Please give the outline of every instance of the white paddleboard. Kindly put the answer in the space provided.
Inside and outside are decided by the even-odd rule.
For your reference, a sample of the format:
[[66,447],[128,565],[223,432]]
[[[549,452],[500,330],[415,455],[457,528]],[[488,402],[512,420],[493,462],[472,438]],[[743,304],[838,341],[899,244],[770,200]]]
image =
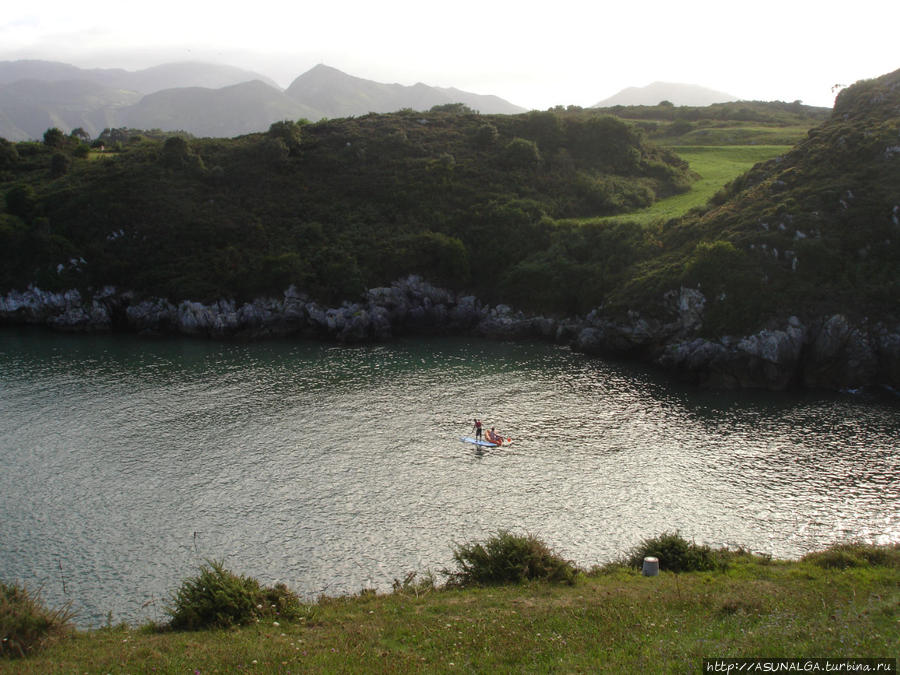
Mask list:
[[488,447],[498,447],[497,444],[491,443],[487,441],[483,440],[477,440],[473,438],[469,437],[464,437],[460,439],[462,442],[469,443],[479,446]]

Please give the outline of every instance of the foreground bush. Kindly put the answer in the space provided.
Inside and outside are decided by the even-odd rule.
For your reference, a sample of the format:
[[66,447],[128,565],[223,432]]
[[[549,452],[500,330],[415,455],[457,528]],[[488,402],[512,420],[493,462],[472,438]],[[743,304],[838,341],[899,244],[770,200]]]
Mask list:
[[658,557],[660,570],[665,570],[674,572],[705,571],[723,568],[727,565],[724,560],[718,556],[707,546],[700,546],[686,540],[679,534],[679,532],[662,534],[645,540],[631,551],[627,560],[627,564],[632,567],[641,567],[645,557]]
[[68,604],[58,609],[49,609],[43,605],[39,595],[30,593],[25,587],[0,581],[0,656],[10,658],[23,657],[37,651],[51,640],[64,634],[71,630],[71,620],[73,615]]
[[843,543],[833,545],[823,551],[815,552],[806,555],[801,559],[827,569],[846,569],[852,567],[860,567],[869,565],[891,567],[900,567],[900,545],[880,546],[858,543]]
[[197,630],[207,628],[241,625],[264,619],[293,619],[300,615],[300,600],[285,586],[279,583],[274,587],[263,587],[256,579],[237,575],[225,569],[222,563],[208,560],[206,565],[202,566],[197,577],[186,579],[174,596],[171,606],[166,608],[166,612],[171,618],[168,626],[177,630]]
[[525,580],[543,580],[573,584],[578,571],[574,564],[553,553],[546,544],[532,535],[518,535],[502,530],[485,541],[454,546],[453,558],[458,567],[457,571],[442,571],[448,578],[448,586],[464,586],[476,584],[486,584],[519,583]]

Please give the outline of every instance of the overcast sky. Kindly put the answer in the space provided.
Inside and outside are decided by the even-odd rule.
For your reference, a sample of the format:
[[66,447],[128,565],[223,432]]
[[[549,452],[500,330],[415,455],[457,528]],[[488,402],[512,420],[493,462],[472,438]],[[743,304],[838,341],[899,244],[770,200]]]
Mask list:
[[494,94],[527,108],[545,109],[558,104],[589,106],[626,88],[661,81],[694,84],[725,92],[742,99],[801,101],[811,105],[832,106],[832,86],[879,76],[900,68],[896,31],[900,23],[900,1],[856,0],[852,2],[772,0],[737,3],[714,0],[640,0],[618,3],[557,1],[530,4],[508,1],[347,0],[285,3],[265,0],[239,5],[188,0],[129,3],[100,0],[38,2],[5,7],[0,18],[0,60],[35,58],[64,61],[82,67],[121,67],[132,70],[170,61],[197,60],[221,62],[258,71],[286,87],[294,78],[320,62],[370,80],[460,88],[475,93]]

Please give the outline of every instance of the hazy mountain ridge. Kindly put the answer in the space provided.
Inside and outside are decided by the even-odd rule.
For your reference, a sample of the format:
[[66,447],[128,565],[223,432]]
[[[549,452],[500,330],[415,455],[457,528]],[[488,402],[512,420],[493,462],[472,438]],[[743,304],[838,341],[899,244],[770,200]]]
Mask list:
[[121,120],[119,112],[128,106],[135,104],[142,96],[137,92],[111,88],[88,80],[66,80],[46,82],[33,79],[26,79],[0,86],[0,137],[12,140],[24,140],[40,137],[48,128],[57,127],[67,132],[80,126],[93,136],[107,127],[118,126]]
[[318,112],[285,96],[282,92],[261,81],[256,80],[215,89],[196,87],[164,90],[145,96],[133,106],[123,109],[121,118],[125,127],[140,129],[162,128],[167,130],[182,129],[198,136],[228,137],[265,130],[273,121],[318,117]]
[[517,106],[495,96],[474,94],[453,88],[438,88],[419,83],[411,86],[381,83],[353,76],[321,63],[295,79],[285,92],[288,97],[322,111],[326,117],[343,117],[371,112],[382,113],[408,108],[419,110],[427,110],[436,105],[451,103],[463,103],[475,110],[487,114],[512,114],[526,112],[525,108]]
[[105,69],[101,68],[85,69],[59,62],[34,60],[0,61],[0,84],[7,84],[25,79],[52,82],[65,80],[88,81],[114,89],[126,89],[146,95],[165,89],[187,87],[219,88],[252,80],[261,80],[273,87],[279,88],[273,80],[257,72],[226,65],[197,62],[179,62],[163,64],[135,71],[118,68]]
[[674,83],[658,81],[644,87],[630,87],[622,90],[616,94],[593,105],[592,108],[609,107],[620,105],[628,106],[635,105],[656,105],[663,101],[668,101],[674,105],[681,106],[703,106],[740,100],[739,98],[730,94],[692,84]]
[[321,64],[296,79],[284,92],[271,79],[257,73],[229,66],[193,62],[165,64],[137,71],[118,69],[83,69],[63,63],[33,60],[0,62],[0,137],[15,141],[41,138],[46,129],[56,126],[66,133],[79,126],[95,137],[107,126],[186,131],[197,136],[231,136],[264,130],[273,122],[285,119],[343,117],[405,109],[427,110],[436,105],[460,102],[480,112],[510,114],[526,111],[496,96],[474,94],[453,88],[432,87],[421,83],[412,86],[380,83],[355,77]]

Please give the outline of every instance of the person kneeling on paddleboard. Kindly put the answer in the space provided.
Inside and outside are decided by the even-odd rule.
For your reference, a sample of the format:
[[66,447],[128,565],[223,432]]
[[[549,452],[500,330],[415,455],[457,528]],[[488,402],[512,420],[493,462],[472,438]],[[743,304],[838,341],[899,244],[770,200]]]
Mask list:
[[473,429],[475,430],[475,439],[479,441],[482,437],[482,422],[475,417]]

